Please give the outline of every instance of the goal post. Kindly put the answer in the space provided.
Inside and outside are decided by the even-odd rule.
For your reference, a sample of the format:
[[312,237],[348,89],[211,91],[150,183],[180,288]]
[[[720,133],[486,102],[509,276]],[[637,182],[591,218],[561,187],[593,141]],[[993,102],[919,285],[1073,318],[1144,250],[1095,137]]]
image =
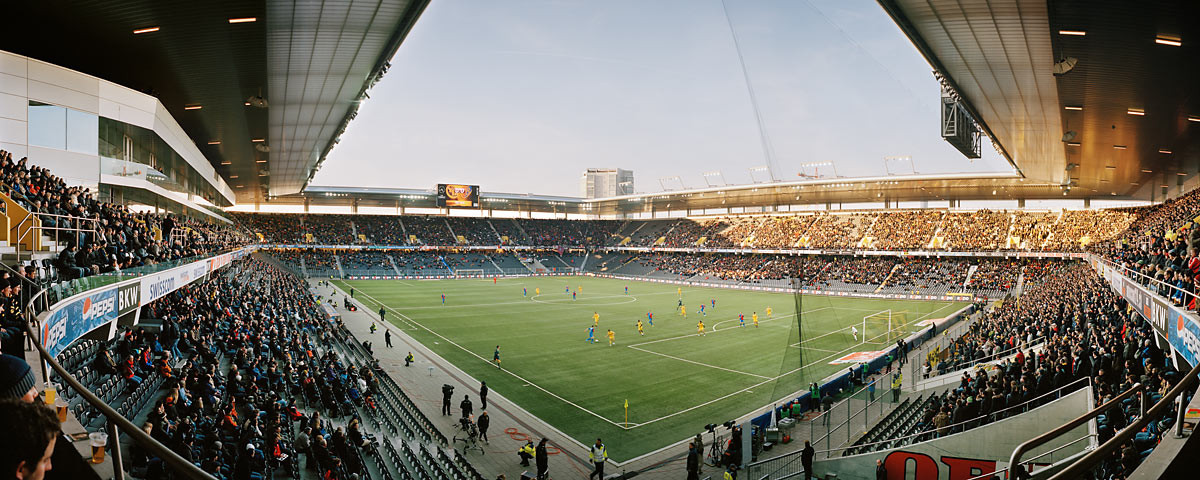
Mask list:
[[861,327],[860,343],[872,343],[885,345],[893,343],[904,335],[905,316],[903,312],[895,312],[891,309],[887,309],[864,316]]
[[484,269],[468,269],[460,268],[455,271],[455,274],[461,276],[478,276],[482,277],[484,274]]

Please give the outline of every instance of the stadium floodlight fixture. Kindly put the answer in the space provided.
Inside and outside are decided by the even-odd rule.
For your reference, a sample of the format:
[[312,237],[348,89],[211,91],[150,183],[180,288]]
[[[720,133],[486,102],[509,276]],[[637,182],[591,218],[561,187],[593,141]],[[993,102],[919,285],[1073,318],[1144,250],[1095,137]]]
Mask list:
[[[717,170],[702,173],[702,176],[709,187],[722,186],[726,186],[727,184],[721,172]],[[720,184],[718,185],[714,182],[709,180],[714,177],[719,180]]]
[[222,143],[218,140],[215,140],[207,142],[208,145],[219,145]]
[[[822,167],[829,167],[833,172],[833,177],[838,178],[839,176],[836,171],[836,165],[830,161],[820,161],[816,162],[808,162],[802,163],[798,166],[802,169],[798,176],[807,177],[820,178],[819,169]],[[814,175],[806,175],[803,171],[804,168],[814,168]]]
[[678,184],[679,189],[682,190],[686,189],[686,186],[684,185],[680,176],[672,176],[668,177],[663,177],[659,178],[660,185],[664,191],[669,191],[673,189],[668,188],[668,183],[672,183]]
[[1064,29],[1059,31],[1059,35],[1074,36],[1085,36],[1087,31],[1079,30],[1068,30]]
[[154,27],[149,27],[138,29],[133,30],[133,34],[137,35],[138,34],[143,34],[157,32],[161,29],[157,26],[152,26]]
[[1200,116],[1190,115],[1187,118],[1188,121],[1193,122],[1200,122]]
[[198,104],[194,104],[190,105],[186,105],[183,110],[199,110],[203,108],[203,106]]
[[1083,107],[1082,106],[1074,105],[1067,105],[1063,107],[1065,110],[1078,111],[1082,111]]
[[1125,145],[1113,145],[1113,148],[1119,150],[1123,150],[1127,149],[1127,146]]
[[[767,183],[768,181],[772,182],[775,181],[774,177],[769,167],[765,165],[761,166],[752,167],[748,168],[752,183]],[[755,173],[757,172],[766,172],[768,176],[768,180],[764,181],[760,181],[756,178]]]
[[1164,147],[1159,149],[1158,152],[1162,154],[1171,154],[1172,152],[1173,151],[1169,149]]
[[886,175],[895,175],[895,173],[891,171],[889,165],[894,162],[902,163],[907,163],[912,174],[916,174],[915,166],[910,155],[904,155],[900,156],[885,156],[883,159]]
[[1132,108],[1132,107],[1127,109],[1127,114],[1131,115],[1140,116],[1144,116],[1145,114],[1145,110],[1141,108]]
[[242,17],[238,18],[229,18],[227,22],[231,24],[248,23],[253,23],[257,21],[257,17]]

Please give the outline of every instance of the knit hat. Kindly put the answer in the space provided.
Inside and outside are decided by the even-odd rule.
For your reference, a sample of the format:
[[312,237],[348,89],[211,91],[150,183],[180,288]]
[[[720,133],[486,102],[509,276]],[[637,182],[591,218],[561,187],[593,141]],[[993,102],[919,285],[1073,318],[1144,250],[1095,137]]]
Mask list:
[[0,398],[23,398],[35,384],[34,376],[30,366],[23,359],[3,353],[0,357]]

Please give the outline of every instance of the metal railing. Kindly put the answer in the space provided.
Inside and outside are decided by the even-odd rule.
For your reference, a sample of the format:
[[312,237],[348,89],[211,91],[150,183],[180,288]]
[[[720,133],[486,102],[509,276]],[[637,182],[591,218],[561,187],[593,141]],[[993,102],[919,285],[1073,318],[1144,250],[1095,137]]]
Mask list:
[[[826,411],[809,420],[810,430],[809,440],[812,445],[816,445],[824,441],[827,449],[831,448],[832,440],[836,433],[841,430],[845,429],[845,443],[849,442],[853,435],[851,428],[861,424],[864,430],[868,428],[871,422],[877,420],[884,415],[885,404],[895,404],[890,399],[896,396],[895,389],[885,382],[876,381],[877,388],[873,399],[866,385]],[[846,419],[836,425],[830,426],[832,415],[844,407],[846,414]],[[888,388],[882,391],[878,388],[878,384],[883,384]],[[825,432],[817,437],[817,433],[822,426]],[[861,408],[854,408],[861,403]],[[876,413],[872,417],[872,409]]]
[[[936,371],[931,371],[931,377],[917,379],[911,382],[912,390],[916,392],[918,387],[923,390],[960,382],[962,374],[980,365],[1000,361],[1015,356],[1017,352],[1035,352],[1046,343],[1044,339],[1038,338],[1039,342],[1031,345],[1023,345],[1004,350],[996,353],[959,363],[945,373],[935,375]],[[937,377],[946,377],[938,381]]]
[[[20,231],[18,237],[13,243],[16,249],[16,259],[20,259],[22,243],[31,235],[37,235],[38,237],[32,237],[35,245],[40,241],[40,236],[48,231],[53,232],[52,240],[56,246],[60,244],[60,232],[71,232],[72,244],[78,244],[80,234],[89,233],[94,237],[97,231],[98,219],[46,213],[30,211],[16,225],[21,225],[30,220],[37,219],[27,229]],[[46,226],[46,218],[54,219],[54,226]],[[70,227],[61,227],[64,221],[70,223]],[[91,227],[84,227],[85,223]],[[36,248],[30,251],[36,251]]]
[[[1082,378],[1022,403],[944,427],[948,435],[956,433],[1022,413],[1028,408],[1036,408],[1039,404],[1059,398],[1061,395],[1079,388],[1084,385],[1090,385],[1091,378]],[[927,430],[913,434],[870,443],[834,447],[815,451],[814,458],[820,458],[823,453],[825,458],[830,458],[834,454],[877,447],[887,448],[930,440],[942,436],[936,430]],[[757,479],[765,477],[774,478],[785,478],[791,474],[777,476],[776,473],[789,468],[793,469],[800,460],[800,450],[776,457],[755,462],[747,466],[748,478]]]
[[[183,478],[198,480],[217,480],[212,476],[156,440],[93,393],[64,368],[42,345],[42,340],[36,333],[38,329],[33,328],[28,316],[24,326],[27,335],[35,339],[33,343],[45,365],[49,365],[67,385],[103,414],[109,424],[115,427],[110,433],[112,437],[109,444],[113,452],[113,467],[118,479],[124,478],[120,452],[120,441],[116,429],[124,433],[140,446],[164,461],[173,473]],[[48,372],[43,369],[43,380],[48,379]],[[27,308],[27,314],[32,315],[31,311]]]
[[[1176,398],[1190,391],[1200,379],[1200,365],[1197,365],[1184,375],[1182,380],[1167,392],[1155,405],[1141,413],[1138,418],[1107,441],[1091,451],[1078,460],[1052,476],[1048,480],[1062,480],[1079,478],[1103,461],[1110,458],[1113,453],[1131,439],[1152,421],[1167,413],[1174,403]],[[1176,413],[1181,416],[1175,420],[1176,424],[1182,423],[1182,408]]]
[[[1196,294],[1141,273],[1122,264],[1117,263],[1100,255],[1093,255],[1095,259],[1109,267],[1115,269],[1128,278],[1147,288],[1172,304],[1186,308],[1191,311],[1195,311],[1200,308],[1200,297]],[[1189,308],[1188,304],[1194,304],[1197,308]]]
[[[1079,438],[1025,460],[1023,463],[1031,466],[1036,463],[1047,463],[1045,462],[1034,462],[1045,457],[1050,456],[1081,441],[1092,439],[1099,435],[1093,434],[1088,434]],[[993,480],[999,478],[999,474],[1006,474],[1013,468],[1011,466],[989,473],[985,473],[965,480]],[[1049,463],[1053,464],[1053,458]],[[1012,477],[1007,475],[1005,477]]]

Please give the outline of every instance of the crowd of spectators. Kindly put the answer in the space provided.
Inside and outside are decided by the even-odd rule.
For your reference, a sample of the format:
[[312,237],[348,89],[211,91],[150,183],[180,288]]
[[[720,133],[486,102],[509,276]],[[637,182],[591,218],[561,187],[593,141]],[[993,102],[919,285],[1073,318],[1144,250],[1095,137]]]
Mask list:
[[302,216],[302,220],[304,232],[312,236],[312,243],[326,244],[345,245],[356,243],[358,239],[353,234],[350,215],[326,214],[311,214]]
[[622,222],[610,220],[581,221],[557,219],[515,219],[528,236],[531,245],[540,246],[601,246],[620,229]]
[[1089,245],[1111,240],[1124,233],[1135,218],[1134,214],[1128,212],[1115,210],[1075,210],[1064,212],[1060,219],[1052,227],[1052,233],[1047,239],[1042,249],[1048,251],[1082,251]]
[[285,244],[300,243],[304,241],[303,229],[300,223],[301,216],[296,214],[246,213],[232,212],[231,216],[238,222],[255,234],[260,235],[263,242],[268,243],[281,243]]
[[[131,387],[154,375],[166,376],[165,396],[155,402],[142,427],[155,439],[219,479],[273,478],[275,470],[298,471],[301,452],[322,478],[345,479],[365,472],[360,449],[370,442],[358,418],[358,412],[373,409],[377,372],[345,363],[331,344],[350,338],[346,330],[322,317],[303,282],[258,260],[242,260],[207,281],[180,289],[146,307],[146,316],[163,320],[160,332],[126,329],[115,344],[116,370]],[[134,449],[131,462],[141,479],[169,478],[163,461],[144,449]],[[325,418],[349,418],[348,427],[335,427]],[[149,365],[142,358],[158,359]]]
[[952,212],[947,214],[946,221],[942,230],[943,248],[959,251],[993,251],[1005,247],[1009,227],[1012,220],[1012,214],[1003,211],[979,210],[974,212]]
[[939,210],[911,210],[878,214],[868,235],[872,237],[872,248],[879,250],[908,250],[925,249],[929,244],[934,234],[942,223],[946,213]]
[[1007,291],[1016,287],[1016,283],[1021,272],[1022,262],[1014,259],[998,258],[981,258],[976,261],[977,268],[971,277],[966,287],[978,290],[997,291]]
[[507,245],[528,245],[529,243],[526,236],[521,232],[513,219],[507,218],[492,218],[491,222],[497,233],[500,237],[500,241]]
[[895,257],[858,257],[838,256],[829,258],[829,265],[814,279],[818,286],[830,286],[833,281],[844,283],[866,285],[881,285],[895,266],[897,261]]
[[136,213],[124,206],[101,201],[90,189],[69,185],[45,168],[31,165],[26,157],[15,162],[10,152],[0,150],[0,190],[30,212],[37,214],[42,226],[47,228],[36,233],[54,239],[65,246],[55,262],[62,275],[73,278],[125,270],[232,248],[246,243],[248,239],[244,234],[230,227],[187,219],[170,214],[163,215],[146,212]]
[[[352,219],[358,234],[366,239],[366,243],[378,245],[404,245],[408,243],[399,216],[385,215],[355,215]],[[361,238],[357,242],[362,243]]]
[[455,235],[463,237],[466,241],[466,245],[499,245],[500,239],[489,224],[489,220],[485,218],[457,217],[446,217],[446,218]]
[[436,216],[415,215],[401,217],[406,232],[411,236],[416,236],[420,245],[443,246],[457,245],[457,240],[451,233],[445,217]]
[[[933,406],[922,416],[921,427],[931,435],[944,435],[1004,417],[988,415],[1024,403],[1083,379],[1091,378],[1095,404],[1101,404],[1139,383],[1147,387],[1150,402],[1156,402],[1180,377],[1163,351],[1155,345],[1149,325],[1105,284],[1090,266],[1080,262],[1065,266],[1056,266],[1026,290],[1020,301],[1009,301],[985,314],[946,350],[934,355],[938,371],[951,370],[985,360],[1007,357],[990,375],[982,368],[973,375],[964,373],[960,385],[951,392],[946,401]],[[1129,474],[1169,428],[1170,418],[1153,422],[1126,447],[1118,461],[1107,463],[1104,468],[1111,472]],[[1133,401],[1118,405],[1101,417],[1099,442],[1105,442],[1116,431],[1134,421],[1139,411]],[[1006,413],[1011,415],[1027,411],[1027,407]]]
[[961,285],[965,282],[971,263],[973,259],[959,258],[905,258],[900,263],[901,267],[894,272],[888,282],[889,286],[901,287],[914,292],[926,291],[936,287]]
[[368,270],[393,272],[392,264],[387,254],[383,252],[368,250],[351,250],[338,253],[343,269],[347,271],[354,270]]
[[443,259],[441,255],[433,252],[423,252],[407,250],[408,251],[395,251],[390,253],[397,266],[403,273],[414,275],[419,275],[437,270],[436,274],[445,274],[449,267]]

